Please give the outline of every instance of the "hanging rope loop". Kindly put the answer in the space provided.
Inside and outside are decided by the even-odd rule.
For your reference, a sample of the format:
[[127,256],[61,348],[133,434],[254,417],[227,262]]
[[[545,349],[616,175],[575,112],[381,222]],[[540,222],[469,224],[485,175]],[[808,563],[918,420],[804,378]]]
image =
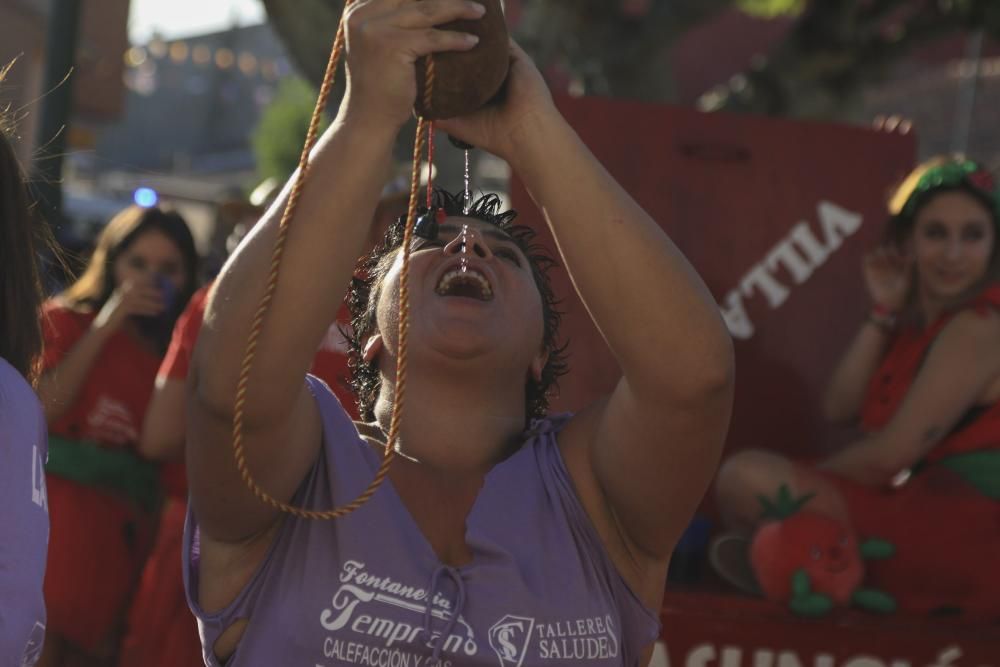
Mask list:
[[[233,422],[233,451],[236,464],[242,478],[255,497],[272,508],[305,519],[334,519],[347,515],[360,507],[371,498],[384,481],[395,456],[405,398],[410,304],[409,293],[409,273],[411,245],[420,185],[420,171],[421,157],[430,134],[427,120],[419,119],[414,146],[410,194],[403,244],[403,263],[400,277],[398,338],[399,342],[395,395],[390,426],[382,462],[371,483],[356,499],[341,507],[323,511],[300,508],[276,499],[257,484],[249,469],[244,448],[245,411],[251,370],[256,356],[258,342],[277,287],[281,262],[289,228],[294,216],[310,170],[309,158],[318,138],[318,129],[334,83],[337,69],[345,44],[345,21],[342,15],[315,108],[312,115],[294,183],[281,219],[272,255],[267,282],[252,323],[237,388]],[[428,104],[432,96],[434,79],[434,58],[427,56],[425,76],[427,82],[424,99]],[[346,0],[344,14],[355,0]]]

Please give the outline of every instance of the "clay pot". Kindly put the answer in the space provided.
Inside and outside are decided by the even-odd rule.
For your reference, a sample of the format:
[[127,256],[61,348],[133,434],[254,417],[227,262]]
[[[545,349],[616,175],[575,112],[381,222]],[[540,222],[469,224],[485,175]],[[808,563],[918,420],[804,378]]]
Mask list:
[[442,25],[438,28],[471,33],[481,37],[479,42],[471,51],[438,53],[434,55],[434,80],[430,105],[425,105],[426,63],[423,57],[416,62],[418,92],[415,108],[417,114],[429,120],[444,119],[464,115],[479,109],[497,95],[506,79],[509,67],[509,36],[500,0],[478,0],[487,10],[483,18],[473,21],[459,20]]

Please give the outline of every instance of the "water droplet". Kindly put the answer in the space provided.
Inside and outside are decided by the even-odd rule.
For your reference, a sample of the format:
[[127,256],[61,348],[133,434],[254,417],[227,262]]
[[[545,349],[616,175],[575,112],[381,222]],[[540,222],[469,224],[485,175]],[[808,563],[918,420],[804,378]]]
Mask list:
[[463,214],[468,215],[471,205],[472,197],[470,183],[470,152],[467,148],[464,152],[464,201]]
[[467,259],[468,247],[468,238],[469,228],[468,224],[463,224],[461,234],[461,241],[460,245],[462,256],[460,260],[460,270],[464,273],[468,271],[468,263]]

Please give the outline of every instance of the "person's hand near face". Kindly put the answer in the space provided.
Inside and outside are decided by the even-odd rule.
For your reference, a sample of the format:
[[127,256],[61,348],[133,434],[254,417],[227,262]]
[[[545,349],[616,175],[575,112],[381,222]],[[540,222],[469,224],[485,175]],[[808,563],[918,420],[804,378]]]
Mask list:
[[912,282],[913,270],[912,257],[891,246],[882,246],[867,254],[863,261],[863,274],[867,291],[873,303],[895,312],[899,311],[904,304]]
[[174,294],[183,290],[185,281],[184,260],[180,249],[166,236],[158,232],[150,231],[137,238],[116,260],[113,268],[116,288],[95,319],[94,327],[109,332],[117,331],[129,317],[156,317],[162,314],[168,306],[164,285],[158,284],[163,281]]

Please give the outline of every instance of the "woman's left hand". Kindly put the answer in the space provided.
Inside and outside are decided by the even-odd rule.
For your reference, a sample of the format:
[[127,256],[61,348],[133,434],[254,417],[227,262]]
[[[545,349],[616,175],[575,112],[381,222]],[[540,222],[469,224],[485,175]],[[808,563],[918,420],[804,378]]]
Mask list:
[[502,99],[499,103],[492,103],[469,115],[436,122],[438,129],[467,143],[510,161],[515,157],[517,135],[528,126],[537,121],[553,118],[561,119],[545,80],[531,59],[512,39],[510,43],[511,64]]
[[882,487],[888,484],[894,473],[887,472],[886,457],[885,453],[886,448],[876,435],[870,435],[864,439],[844,448],[829,457],[818,465],[819,469],[839,475],[856,483],[874,487]]

